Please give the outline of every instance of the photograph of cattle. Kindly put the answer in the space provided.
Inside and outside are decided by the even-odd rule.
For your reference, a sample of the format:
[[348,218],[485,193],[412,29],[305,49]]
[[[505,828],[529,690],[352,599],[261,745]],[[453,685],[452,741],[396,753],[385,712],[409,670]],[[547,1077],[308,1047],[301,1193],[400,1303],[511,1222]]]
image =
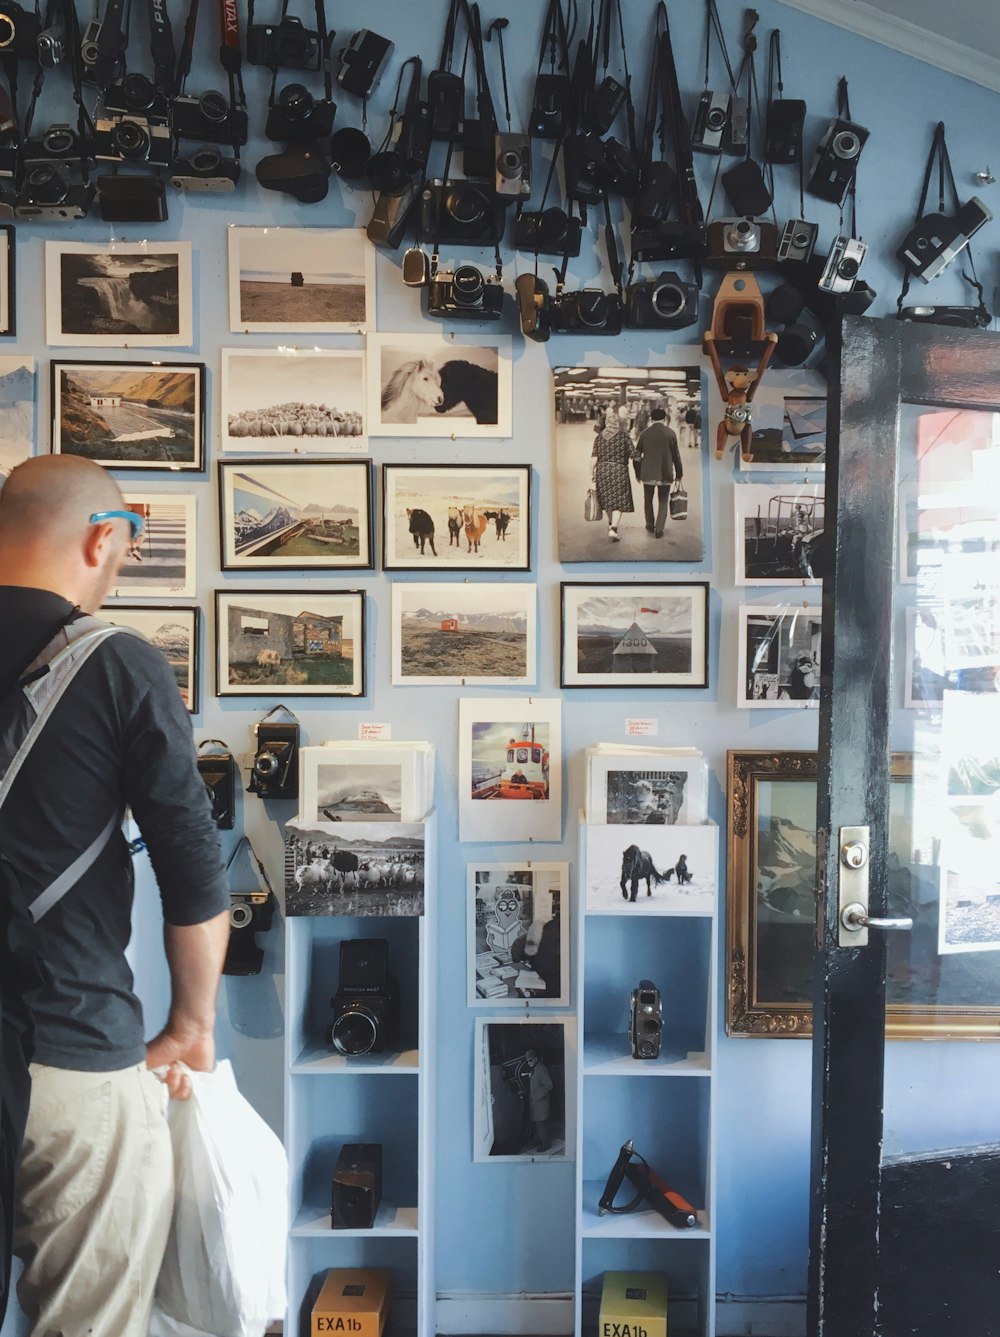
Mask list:
[[226,569],[365,569],[373,566],[370,508],[371,476],[368,462],[341,461],[333,462],[290,461],[281,463],[263,462],[219,463],[222,566]]
[[708,663],[708,583],[660,582],[622,585],[568,582],[562,584],[562,687],[706,687]]
[[701,914],[710,913],[715,897],[715,846],[718,829],[711,825],[593,825],[587,827],[586,904],[587,913]]
[[216,591],[217,696],[364,695],[364,596],[361,591],[280,593],[242,590],[236,592]]
[[196,500],[193,495],[176,493],[124,492],[123,497],[127,509],[143,518],[143,531],[130,545],[109,598],[150,598],[193,599],[196,594]]
[[385,570],[483,570],[496,569],[526,571],[530,569],[530,466],[387,465],[383,465],[383,563]]
[[536,587],[531,584],[482,583],[412,584],[393,584],[392,680],[394,684],[429,685],[499,683],[530,685],[536,681]]
[[319,454],[362,453],[367,449],[365,413],[365,351],[360,349],[231,348],[222,350],[220,450],[232,452],[305,453]]
[[327,915],[386,917],[418,916],[423,914],[425,887],[424,825],[405,823],[383,828],[385,835],[366,822],[347,822],[333,829],[326,823],[288,825],[285,846],[285,913],[290,916]]
[[368,401],[368,430],[374,436],[448,438],[509,437],[512,431],[511,342],[509,336],[456,336],[446,339],[438,335],[369,335],[367,342],[369,362]]
[[228,228],[230,328],[235,333],[286,332],[348,333],[363,331],[375,324],[375,254],[362,228],[232,227]]

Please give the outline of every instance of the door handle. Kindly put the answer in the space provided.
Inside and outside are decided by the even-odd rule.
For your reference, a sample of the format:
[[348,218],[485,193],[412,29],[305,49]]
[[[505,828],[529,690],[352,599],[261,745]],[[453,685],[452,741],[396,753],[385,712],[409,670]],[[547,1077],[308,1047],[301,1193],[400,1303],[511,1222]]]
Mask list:
[[869,917],[869,861],[870,831],[867,826],[841,827],[839,834],[839,911],[838,946],[854,948],[868,945],[868,928],[891,931],[910,931],[913,927],[913,919],[906,917]]
[[868,916],[864,906],[859,903],[851,903],[843,908],[840,918],[842,926],[849,931],[865,930],[870,927],[885,930],[909,931],[913,928],[914,920],[909,917],[888,918]]

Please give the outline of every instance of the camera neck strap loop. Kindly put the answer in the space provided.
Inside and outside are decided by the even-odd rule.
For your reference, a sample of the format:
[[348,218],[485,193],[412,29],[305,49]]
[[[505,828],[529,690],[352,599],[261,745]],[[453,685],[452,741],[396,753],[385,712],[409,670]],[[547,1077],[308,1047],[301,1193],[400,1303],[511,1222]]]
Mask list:
[[705,66],[704,79],[704,88],[708,90],[710,83],[710,72],[712,41],[713,32],[716,37],[727,73],[731,90],[735,93],[737,85],[737,78],[734,74],[717,6],[716,0],[706,0]]
[[238,855],[245,844],[259,872],[261,879],[269,894],[274,897],[273,889],[263,864],[257,854],[248,836],[243,834],[235,846],[228,859],[225,868],[225,874],[228,875]]
[[[620,1215],[632,1213],[643,1203],[646,1197],[645,1189],[640,1189],[634,1198],[622,1205],[616,1207],[614,1200],[625,1178],[625,1167],[635,1161],[640,1163],[648,1173],[649,1167],[645,1159],[633,1149],[623,1160],[621,1153],[622,1167],[622,1179],[614,1186],[614,1191],[609,1199],[607,1195],[607,1187],[601,1201],[601,1207],[602,1211],[612,1214]],[[613,1170],[613,1176],[617,1177]]]
[[[849,99],[847,77],[843,76],[838,80],[837,93],[837,107],[838,117],[848,121],[852,121]],[[852,237],[859,237],[857,222],[857,172],[852,175],[846,198],[850,199],[850,232]],[[841,205],[840,218],[841,232],[844,226],[844,216],[843,205]]]
[[125,40],[125,29],[130,0],[106,0],[105,7],[96,46],[96,57],[94,65],[94,77],[98,87],[102,92],[115,76],[121,61]]

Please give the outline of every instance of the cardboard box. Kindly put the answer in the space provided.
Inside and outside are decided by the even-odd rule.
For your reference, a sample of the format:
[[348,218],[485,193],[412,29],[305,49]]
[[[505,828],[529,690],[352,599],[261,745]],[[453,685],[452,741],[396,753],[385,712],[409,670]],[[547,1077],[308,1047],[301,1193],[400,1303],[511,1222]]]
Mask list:
[[667,1278],[661,1274],[649,1272],[609,1272],[604,1273],[597,1337],[667,1337]]
[[312,1311],[310,1330],[312,1337],[318,1337],[322,1334],[345,1334],[349,1337],[381,1337],[387,1323],[389,1308],[391,1273],[389,1269],[375,1268],[329,1269]]

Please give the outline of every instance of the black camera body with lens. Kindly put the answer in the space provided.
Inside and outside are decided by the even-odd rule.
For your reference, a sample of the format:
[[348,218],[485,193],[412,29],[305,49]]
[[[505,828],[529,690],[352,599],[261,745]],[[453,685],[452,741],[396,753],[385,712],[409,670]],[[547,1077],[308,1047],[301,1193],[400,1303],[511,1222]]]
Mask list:
[[251,892],[230,892],[230,934],[222,974],[234,976],[247,976],[259,974],[263,963],[264,950],[257,945],[255,933],[271,930],[276,899],[270,891],[255,891]]
[[200,95],[178,95],[173,99],[172,120],[173,133],[178,137],[206,142],[246,145],[248,136],[248,116],[245,108],[232,108],[223,94],[216,90],[209,90]]
[[232,830],[235,823],[237,764],[232,752],[227,751],[208,754],[199,754],[197,758],[197,768],[206,790],[211,806],[212,819],[220,830]]
[[38,40],[41,30],[41,25],[38,15],[9,0],[1,0],[0,5],[0,57],[35,61],[38,57]]
[[897,258],[913,273],[926,282],[930,282],[952,263],[968,244],[971,238],[993,215],[980,199],[973,197],[952,215],[933,213],[924,215],[913,225],[896,251]]
[[446,242],[453,245],[490,246],[497,244],[504,234],[505,214],[491,187],[487,184],[468,180],[446,180],[435,178],[426,182],[420,194],[417,222],[417,238],[423,242]]
[[231,157],[227,157],[215,146],[206,146],[185,156],[174,159],[169,167],[169,180],[173,187],[189,191],[218,193],[235,191],[241,172],[240,165]]
[[707,229],[708,252],[704,262],[710,267],[734,270],[760,270],[774,268],[777,262],[778,238],[776,225],[744,217],[719,219],[709,223]]
[[897,318],[911,323],[932,324],[949,327],[966,329],[985,328],[989,326],[991,318],[989,311],[983,306],[976,307],[952,306],[921,306],[915,305],[902,308]]
[[331,133],[336,113],[336,104],[326,99],[316,99],[306,87],[299,83],[291,83],[282,88],[273,104],[269,107],[265,127],[265,137],[278,142],[300,143],[320,140],[328,137]]
[[839,234],[834,240],[819,277],[817,286],[824,291],[837,294],[852,291],[868,249],[867,244],[858,239]]
[[144,74],[132,74],[110,83],[101,98],[94,122],[94,156],[101,161],[140,163],[166,167],[171,163],[173,143],[170,122],[170,102]]
[[559,206],[550,206],[543,210],[522,212],[516,219],[514,240],[516,249],[539,255],[564,256],[576,257],[580,254],[582,235],[582,220],[578,217],[569,215]]
[[531,196],[531,142],[526,136],[508,133],[498,133],[495,137],[495,192],[499,198],[524,201]]
[[326,1030],[326,1042],[339,1053],[349,1057],[382,1052],[397,1040],[399,1028],[399,984],[389,970],[389,944],[387,938],[374,939],[345,939],[340,944],[340,967],[337,991],[331,1000],[333,1020]]
[[390,40],[370,30],[364,29],[354,33],[348,45],[340,53],[341,66],[337,76],[338,82],[345,91],[359,97],[366,97],[370,94],[382,66],[393,46]]
[[529,125],[532,136],[550,140],[557,140],[563,138],[567,126],[572,90],[569,75],[553,73],[539,73],[534,86],[533,101]]
[[716,154],[722,153],[730,117],[731,99],[730,94],[706,89],[699,97],[690,137],[692,149],[702,152]]
[[623,305],[618,293],[606,293],[599,289],[578,289],[559,293],[548,302],[548,318],[552,331],[559,333],[589,335],[597,332],[609,335],[620,335],[623,325]]
[[650,226],[633,227],[631,234],[631,255],[636,262],[649,263],[659,263],[679,259],[699,260],[706,256],[707,246],[706,228],[700,224],[665,220]]
[[615,138],[602,139],[594,133],[571,135],[565,140],[563,151],[567,196],[586,204],[599,204],[608,191],[631,197],[638,190],[640,173],[639,166],[627,146]]
[[260,721],[256,727],[256,749],[252,764],[248,791],[266,799],[296,799],[299,791],[298,773],[299,725],[294,723]]
[[450,271],[438,270],[420,248],[412,248],[406,252],[403,262],[403,280],[408,287],[423,287],[426,291],[426,314],[435,318],[484,321],[501,319],[504,308],[504,291],[498,277],[484,275],[479,268],[470,264],[459,265]]
[[660,991],[650,979],[642,979],[631,995],[630,1040],[633,1059],[649,1060],[659,1058],[663,1024],[662,1002]]
[[815,249],[819,229],[817,224],[800,219],[791,219],[786,222],[778,247],[777,258],[779,263],[793,265],[809,262]]
[[246,58],[249,63],[266,66],[273,69],[280,68],[319,72],[322,62],[322,44],[318,31],[306,28],[301,19],[285,15],[278,24],[253,23],[248,27],[246,39]]
[[632,229],[654,226],[668,217],[676,195],[677,176],[670,164],[664,161],[653,161],[645,164],[640,173],[639,187],[631,206]]
[[84,169],[91,156],[91,144],[81,140],[76,130],[67,124],[54,124],[39,137],[28,139],[23,149],[21,182],[14,207],[14,215],[23,219],[78,219],[86,216],[94,200],[95,187],[85,179]]
[[700,290],[697,284],[685,281],[673,271],[663,271],[656,279],[630,284],[625,291],[625,323],[629,328],[646,329],[680,329],[694,324],[698,319]]
[[808,176],[807,188],[813,195],[840,206],[855,178],[860,156],[870,132],[860,125],[842,118],[835,118],[828,126],[816,148]]

